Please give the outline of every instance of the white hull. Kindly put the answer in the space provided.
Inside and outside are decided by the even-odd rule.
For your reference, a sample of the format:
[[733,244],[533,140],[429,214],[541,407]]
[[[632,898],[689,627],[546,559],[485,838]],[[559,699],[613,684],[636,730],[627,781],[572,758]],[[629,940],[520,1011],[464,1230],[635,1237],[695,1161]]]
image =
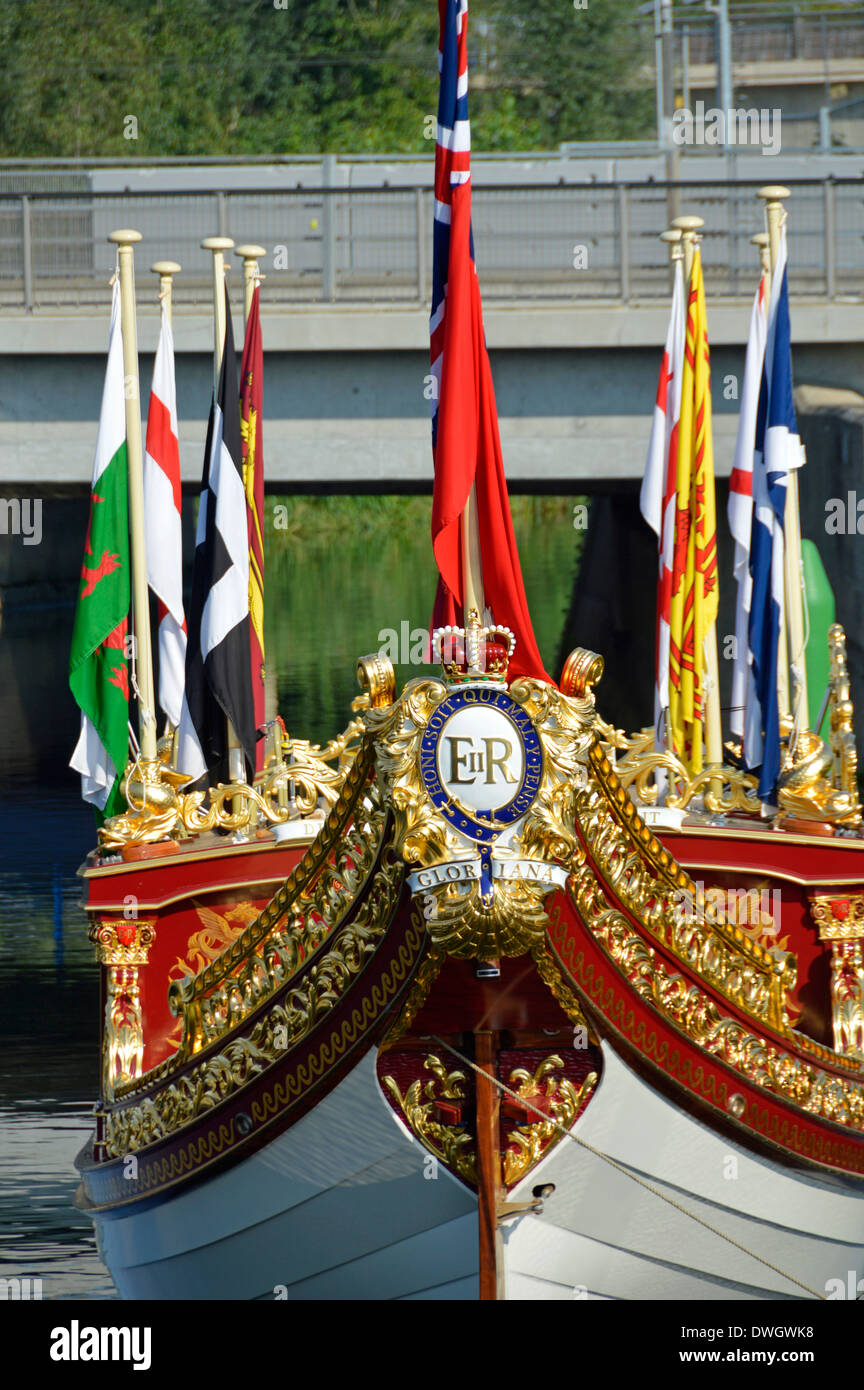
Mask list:
[[[526,1215],[504,1225],[506,1297],[516,1299],[636,1299],[669,1300],[814,1298],[778,1271],[793,1276],[824,1297],[831,1279],[841,1279],[846,1288],[849,1271],[864,1272],[864,1187],[830,1183],[795,1173],[778,1162],[758,1157],[701,1124],[650,1088],[604,1043],[604,1071],[600,1086],[571,1133],[628,1170],[624,1172],[570,1140],[563,1140],[510,1195],[510,1201],[527,1201],[538,1183],[556,1184],[540,1215]],[[715,1234],[633,1180],[631,1173],[722,1234]],[[729,1236],[753,1255],[737,1248],[722,1236]],[[754,1254],[778,1268],[769,1269]]]
[[[530,1201],[534,1186],[556,1184],[541,1213],[507,1219],[503,1225],[504,1291],[507,1299],[805,1299],[830,1290],[829,1281],[864,1273],[864,1192],[793,1173],[778,1163],[756,1157],[695,1121],[652,1090],[604,1044],[604,1077],[572,1133],[628,1170],[624,1173],[571,1140],[563,1140],[508,1197],[508,1202]],[[478,1296],[476,1199],[464,1186],[431,1159],[390,1108],[377,1085],[374,1049],[332,1093],[282,1137],[232,1169],[146,1211],[97,1220],[102,1256],[125,1298],[344,1300],[441,1299],[474,1301]],[[723,1234],[715,1234],[634,1181],[632,1173]]]
[[399,1124],[377,1085],[374,1048],[326,1099],[278,1139],[228,1171],[140,1213],[97,1220],[100,1252],[122,1296],[131,1299],[268,1299],[311,1300],[429,1298],[478,1298],[476,1200],[441,1166],[435,1179],[424,1178],[424,1149]]

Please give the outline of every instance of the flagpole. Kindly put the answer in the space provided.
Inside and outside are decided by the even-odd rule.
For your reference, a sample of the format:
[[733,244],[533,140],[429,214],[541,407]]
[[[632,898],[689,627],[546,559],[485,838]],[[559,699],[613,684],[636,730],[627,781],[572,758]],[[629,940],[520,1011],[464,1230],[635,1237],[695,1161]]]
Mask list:
[[[778,661],[777,678],[778,704],[780,713],[788,717],[790,708],[788,672],[788,655],[785,617],[780,626],[778,640]],[[772,271],[769,238],[768,232],[760,232],[750,238],[751,243],[759,248],[761,269],[768,275],[768,287],[765,306],[766,321],[769,313]]]
[[760,262],[762,270],[770,275],[771,266],[770,262],[769,241],[767,233],[762,232],[754,234],[750,239],[751,243],[759,248],[760,254]]
[[224,345],[226,322],[225,297],[227,292],[225,281],[226,267],[224,253],[234,247],[233,239],[221,236],[214,236],[203,239],[201,247],[212,252],[213,263],[214,313],[214,389],[218,389],[218,383]]
[[143,471],[133,256],[133,245],[143,239],[139,231],[124,229],[110,233],[107,240],[118,248],[125,392],[125,409],[132,581],[132,598],[135,633],[135,669],[139,715],[139,743],[141,760],[146,763],[156,761],[156,727],[144,526]]
[[179,263],[167,260],[155,262],[151,267],[151,272],[159,276],[160,285],[159,296],[159,301],[165,309],[168,323],[172,325],[172,306],[173,276],[181,272],[181,267]]
[[[673,224],[668,229],[662,232],[659,239],[668,245],[674,296],[675,272],[676,263],[684,261],[684,250],[682,244],[682,230]],[[671,735],[668,704],[663,711],[664,727],[664,743],[667,750],[675,752]],[[665,519],[661,511],[660,525],[661,529],[659,540],[662,554],[663,538],[663,529],[665,525]],[[672,408],[672,403],[667,401],[667,411]],[[668,458],[664,458],[664,470],[668,464]],[[677,385],[680,393],[680,381]],[[665,783],[665,774],[662,775]]]
[[[706,760],[709,765],[721,766],[723,761],[722,734],[719,682],[719,666],[715,619],[704,638],[703,649],[707,680],[706,700],[703,721]],[[698,231],[704,224],[704,219],[694,215],[686,215],[673,219],[672,229],[680,229],[687,294],[686,311],[689,315],[689,300],[690,284]],[[712,778],[710,785],[713,793],[718,796],[722,789],[722,780]]]
[[[214,322],[214,392],[218,390],[226,330],[226,304],[227,288],[225,280],[227,270],[224,253],[234,247],[233,239],[221,236],[212,236],[201,241],[201,248],[212,252],[213,260]],[[231,720],[226,718],[228,753],[228,769],[230,782],[244,782],[246,769],[243,751]],[[240,810],[241,803],[235,800],[234,811]]]
[[[159,278],[159,302],[164,309],[169,328],[172,324],[172,313],[173,277],[181,271],[181,265],[175,261],[166,260],[153,263],[150,268],[152,273],[156,274]],[[171,763],[175,768],[178,753],[177,736],[177,730],[166,717],[164,736],[171,738]]]
[[235,248],[235,254],[242,258],[243,264],[244,290],[244,329],[248,322],[255,286],[264,278],[259,268],[259,258],[267,255],[266,248],[253,244],[246,244]]
[[[798,727],[802,711],[805,722],[809,722],[808,692],[805,657],[804,616],[802,587],[801,536],[797,469],[789,469],[784,521],[784,556],[788,641],[788,650],[781,668],[785,674],[788,668],[790,679],[786,694],[786,706],[791,712],[794,731]],[[760,189],[757,194],[765,203],[770,265],[772,278],[780,253],[781,231],[787,216],[782,200],[790,196],[790,189],[779,185],[769,185]],[[792,691],[791,705],[789,699],[789,687]]]
[[462,515],[461,538],[462,542],[463,594],[463,619],[466,636],[466,660],[467,656],[467,636],[471,621],[470,617],[472,610],[476,611],[480,624],[484,621],[485,602],[483,584],[476,485],[472,484]]

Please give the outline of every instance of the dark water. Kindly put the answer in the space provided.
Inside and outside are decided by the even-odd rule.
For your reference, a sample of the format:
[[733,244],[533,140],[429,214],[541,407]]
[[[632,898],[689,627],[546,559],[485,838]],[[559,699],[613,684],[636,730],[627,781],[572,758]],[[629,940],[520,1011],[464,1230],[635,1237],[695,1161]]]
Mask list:
[[[73,1160],[88,1136],[98,1085],[98,983],[75,871],[95,839],[92,811],[80,801],[77,779],[65,769],[77,736],[78,714],[65,685],[73,611],[72,603],[47,607],[7,607],[0,632],[0,1169],[0,1277],[41,1279],[43,1298],[113,1298],[113,1285],[97,1254],[90,1221],[72,1205],[77,1181]],[[435,577],[428,537],[428,501],[386,498],[361,502],[305,499],[289,507],[288,530],[276,531],[271,503],[267,570],[267,653],[278,688],[279,709],[291,733],[321,742],[338,733],[349,721],[356,659],[386,643],[385,629],[410,640],[428,622]],[[578,567],[581,533],[572,529],[572,500],[519,498],[513,506],[529,602],[542,655],[555,675],[565,620]],[[397,666],[400,681],[423,673],[428,667]]]

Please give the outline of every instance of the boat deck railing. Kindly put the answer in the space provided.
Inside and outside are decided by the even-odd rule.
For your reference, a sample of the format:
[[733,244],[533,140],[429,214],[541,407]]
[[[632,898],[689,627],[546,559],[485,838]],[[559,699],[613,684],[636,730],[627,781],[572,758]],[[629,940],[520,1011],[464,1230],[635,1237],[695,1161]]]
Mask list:
[[[0,196],[0,309],[38,312],[103,306],[114,253],[106,238],[115,227],[134,226],[143,234],[138,278],[154,260],[171,257],[183,264],[174,291],[175,312],[202,310],[212,301],[210,254],[200,248],[200,239],[215,232],[266,246],[267,307],[323,303],[428,306],[431,290],[432,191],[427,187],[272,188],[165,193],[49,191]],[[709,299],[750,297],[758,263],[749,237],[762,228],[763,205],[756,195],[759,181],[625,182],[476,186],[472,198],[474,240],[484,299],[566,303],[664,301],[671,290],[666,248],[657,238],[671,218],[686,211],[704,217],[703,258]],[[789,212],[795,235],[790,262],[790,292],[799,299],[856,300],[864,296],[864,181],[859,178],[790,181]],[[772,179],[771,161],[766,158],[763,183]]]

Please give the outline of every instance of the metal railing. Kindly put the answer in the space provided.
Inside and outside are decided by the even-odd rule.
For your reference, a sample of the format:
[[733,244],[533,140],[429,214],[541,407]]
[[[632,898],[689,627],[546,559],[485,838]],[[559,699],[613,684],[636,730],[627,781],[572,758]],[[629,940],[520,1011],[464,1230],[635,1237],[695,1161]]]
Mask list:
[[[169,194],[30,194],[0,197],[0,309],[35,311],[71,310],[105,304],[114,257],[106,235],[118,226],[135,226],[145,238],[137,255],[140,303],[147,307],[146,269],[153,260],[176,258],[184,268],[175,285],[176,312],[210,305],[210,257],[199,247],[202,237],[218,232],[265,245],[268,306],[321,302],[427,304],[430,298],[432,201],[430,188],[368,189],[307,189]],[[757,182],[561,184],[479,187],[473,190],[473,223],[477,265],[485,299],[568,302],[655,300],[668,296],[668,253],[657,237],[671,217],[687,211],[705,218],[703,259],[709,295],[736,298],[752,291],[757,261],[749,239],[762,225],[762,204],[756,196]],[[864,181],[859,179],[790,182],[790,289],[796,297],[864,297]]]
[[[760,62],[829,61],[854,57],[864,58],[864,14],[853,12],[790,12],[762,17],[755,13],[744,16],[731,15],[730,20],[732,64]],[[676,12],[676,29],[687,27],[690,38],[690,61],[696,64],[717,62],[717,38],[714,20],[695,11],[680,10]]]

